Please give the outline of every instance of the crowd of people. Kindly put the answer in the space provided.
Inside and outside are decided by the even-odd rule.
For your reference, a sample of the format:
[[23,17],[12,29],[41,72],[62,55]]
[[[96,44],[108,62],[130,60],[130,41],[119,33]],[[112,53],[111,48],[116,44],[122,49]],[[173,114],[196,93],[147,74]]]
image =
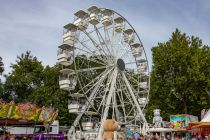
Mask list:
[[128,140],[143,140],[144,138],[144,136],[138,132],[137,131],[133,132],[129,129],[127,132],[127,136]]
[[202,134],[191,135],[187,137],[185,135],[181,135],[175,134],[173,138],[170,134],[166,134],[165,136],[160,136],[160,134],[156,133],[155,133],[151,135],[147,134],[148,135],[143,135],[136,131],[133,132],[129,129],[127,132],[127,140],[210,140],[210,133],[209,136],[204,136],[206,135]]

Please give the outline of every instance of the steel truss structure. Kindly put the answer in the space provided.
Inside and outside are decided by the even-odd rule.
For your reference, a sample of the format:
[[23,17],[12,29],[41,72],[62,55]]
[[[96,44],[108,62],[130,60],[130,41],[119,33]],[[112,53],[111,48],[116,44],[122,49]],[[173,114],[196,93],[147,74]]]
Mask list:
[[[149,68],[146,54],[142,43],[138,35],[135,30],[127,20],[120,14],[110,9],[96,7],[95,5],[85,11],[81,10],[75,13],[74,21],[64,26],[63,44],[59,46],[58,55],[58,63],[62,65],[61,75],[59,80],[60,88],[66,90],[70,91],[70,98],[68,107],[70,113],[78,114],[74,122],[69,131],[68,135],[68,139],[75,140],[83,137],[84,133],[90,131],[97,132],[96,139],[101,139],[103,132],[102,122],[107,119],[114,119],[119,122],[120,125],[127,126],[135,125],[143,127],[142,131],[146,131],[147,122],[145,118],[145,107],[149,100],[148,100],[150,85]],[[86,139],[95,139],[90,136]]]

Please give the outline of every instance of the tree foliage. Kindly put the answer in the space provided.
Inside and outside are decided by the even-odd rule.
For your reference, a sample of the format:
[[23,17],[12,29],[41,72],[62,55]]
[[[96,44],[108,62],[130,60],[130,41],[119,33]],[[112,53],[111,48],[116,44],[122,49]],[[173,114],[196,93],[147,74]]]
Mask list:
[[210,51],[208,46],[202,44],[202,40],[197,37],[192,36],[190,37],[183,33],[182,33],[177,29],[172,35],[170,39],[166,42],[162,43],[158,43],[158,45],[152,48],[153,62],[153,66],[151,74],[151,90],[149,108],[148,112],[151,120],[152,110],[159,107],[162,111],[163,116],[167,118],[168,114],[185,113],[191,114],[199,116],[201,109],[210,107],[208,103],[209,98],[207,93],[210,89],[210,62]]
[[[44,68],[43,67],[40,61],[38,61],[36,57],[33,57],[28,50],[25,54],[23,53],[19,56],[17,56],[17,58],[16,63],[11,65],[12,70],[10,75],[8,75],[6,76],[5,87],[5,94],[11,95],[9,96],[12,98],[14,98],[16,99],[17,102],[20,102],[25,100],[29,100],[29,96],[32,94],[36,87],[40,86],[42,82],[42,73]],[[14,97],[19,97],[17,98]]]
[[57,119],[59,120],[61,125],[69,125],[71,122],[71,117],[75,117],[70,115],[67,108],[68,102],[68,94],[67,92],[60,89],[59,86],[58,81],[60,72],[60,68],[57,64],[53,67],[48,66],[44,67],[41,62],[42,61],[38,61],[36,57],[32,56],[30,52],[27,51],[26,53],[22,53],[21,55],[17,57],[16,63],[11,65],[12,70],[10,74],[6,76],[6,80],[4,85],[5,89],[4,92],[4,96],[0,97],[7,101],[14,100],[17,102],[25,102],[23,101],[31,102],[40,106],[53,106],[54,108],[59,110]]

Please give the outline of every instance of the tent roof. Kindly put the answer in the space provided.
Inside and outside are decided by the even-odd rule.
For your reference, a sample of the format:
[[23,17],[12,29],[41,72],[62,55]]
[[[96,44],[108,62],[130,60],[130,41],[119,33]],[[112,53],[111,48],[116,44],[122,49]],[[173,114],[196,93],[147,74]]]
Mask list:
[[24,126],[39,125],[43,125],[43,122],[38,122],[25,120],[21,120],[9,119],[0,119],[0,126]]
[[202,122],[210,122],[210,108],[204,117],[201,121]]

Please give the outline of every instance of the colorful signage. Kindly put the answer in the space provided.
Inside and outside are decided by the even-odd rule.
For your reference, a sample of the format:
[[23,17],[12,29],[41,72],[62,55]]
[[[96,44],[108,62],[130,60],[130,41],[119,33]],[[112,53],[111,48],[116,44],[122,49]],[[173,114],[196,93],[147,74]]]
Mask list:
[[182,128],[188,126],[189,123],[192,122],[197,122],[198,121],[198,117],[196,116],[194,116],[186,114],[182,114],[178,115],[170,115],[170,121],[172,124],[174,129],[175,128]]
[[50,123],[54,121],[56,119],[57,115],[57,111],[55,111],[52,107],[46,108],[48,107],[44,107],[40,108],[33,104],[29,102],[25,103],[22,103],[16,104],[13,102],[7,103],[3,101],[0,100],[0,119],[4,119],[21,120],[32,121],[39,122]]

